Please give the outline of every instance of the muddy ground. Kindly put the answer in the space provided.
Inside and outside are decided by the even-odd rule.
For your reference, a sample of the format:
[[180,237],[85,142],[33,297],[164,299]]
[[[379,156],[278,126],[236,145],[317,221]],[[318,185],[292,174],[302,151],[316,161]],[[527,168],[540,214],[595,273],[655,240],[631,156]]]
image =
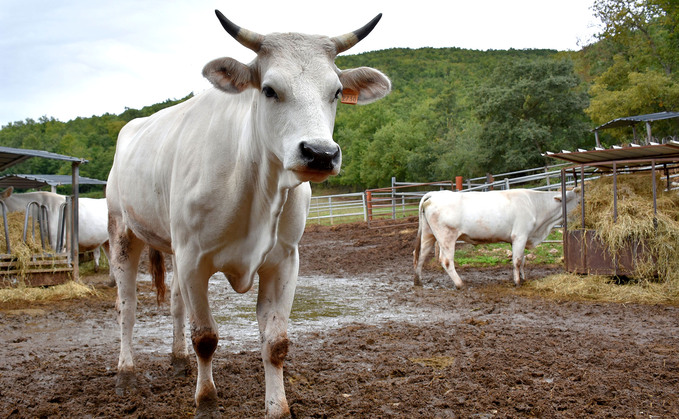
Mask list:
[[[447,276],[433,265],[427,269],[423,288],[412,288],[412,252],[416,225],[368,229],[365,223],[329,227],[309,226],[301,244],[301,274],[364,278],[381,283],[373,297],[396,307],[415,308],[429,320],[376,322],[371,320],[312,332],[293,338],[285,368],[286,391],[294,418],[354,417],[371,418],[484,418],[679,417],[679,309],[675,307],[569,301],[526,297],[513,289],[509,267],[458,270],[468,288],[454,291]],[[137,353],[138,393],[122,398],[114,393],[118,346],[114,305],[115,291],[105,288],[99,278],[100,297],[74,301],[2,307],[0,318],[0,417],[17,418],[50,417],[191,417],[194,411],[195,367],[187,377],[172,376],[167,351]],[[224,418],[262,417],[264,409],[264,375],[258,351],[229,352],[220,347],[215,356],[214,371]],[[147,285],[141,283],[139,318],[167,315],[169,303],[157,308]],[[561,271],[561,267],[529,265],[526,274],[533,279]]]

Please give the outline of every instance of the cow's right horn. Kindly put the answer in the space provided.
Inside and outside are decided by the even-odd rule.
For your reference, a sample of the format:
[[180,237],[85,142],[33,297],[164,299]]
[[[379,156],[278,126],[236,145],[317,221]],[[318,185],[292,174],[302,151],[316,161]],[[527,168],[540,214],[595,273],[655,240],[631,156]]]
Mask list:
[[217,17],[224,28],[231,36],[244,46],[256,52],[260,50],[264,37],[259,34],[240,27],[229,20],[218,10],[215,10]]
[[352,32],[339,36],[331,38],[336,46],[336,54],[340,54],[340,53],[345,51],[352,47],[367,36],[374,28],[381,18],[382,14],[380,13],[368,23],[361,28]]

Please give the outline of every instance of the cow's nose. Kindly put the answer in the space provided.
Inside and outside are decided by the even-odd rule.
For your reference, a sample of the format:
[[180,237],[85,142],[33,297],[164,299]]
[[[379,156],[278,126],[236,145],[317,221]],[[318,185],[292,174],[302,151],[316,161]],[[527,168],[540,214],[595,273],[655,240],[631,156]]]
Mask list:
[[301,154],[308,168],[315,170],[328,171],[333,170],[339,159],[341,154],[339,146],[335,145],[331,146],[314,145],[303,141],[300,144],[300,148]]

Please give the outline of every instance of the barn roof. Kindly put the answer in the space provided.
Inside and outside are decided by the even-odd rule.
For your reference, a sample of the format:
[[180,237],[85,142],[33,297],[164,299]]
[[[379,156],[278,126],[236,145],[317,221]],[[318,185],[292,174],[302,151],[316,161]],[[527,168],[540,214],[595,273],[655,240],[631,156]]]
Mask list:
[[631,126],[641,122],[650,122],[667,119],[675,118],[679,118],[679,112],[669,112],[663,112],[618,118],[605,123],[593,129],[593,131],[610,128],[629,126]]
[[30,158],[35,157],[74,162],[81,163],[87,163],[88,161],[80,158],[63,155],[40,150],[20,149],[8,147],[0,147],[0,171],[4,170],[8,168],[24,161]]
[[571,151],[563,150],[559,153],[546,152],[542,155],[581,165],[612,168],[613,163],[626,166],[633,166],[648,165],[651,161],[662,162],[679,162],[679,142],[675,141],[670,141],[665,144],[652,143],[648,145],[640,145],[632,144],[626,147],[618,146],[614,146],[610,149],[596,148],[593,150],[586,150],[580,149],[576,151]]
[[[22,189],[40,188],[46,186],[53,186],[70,185],[72,182],[72,175],[40,175],[18,174],[14,174],[0,177],[0,188],[5,188],[11,186]],[[83,184],[106,185],[106,181],[79,176],[78,183],[82,185]]]

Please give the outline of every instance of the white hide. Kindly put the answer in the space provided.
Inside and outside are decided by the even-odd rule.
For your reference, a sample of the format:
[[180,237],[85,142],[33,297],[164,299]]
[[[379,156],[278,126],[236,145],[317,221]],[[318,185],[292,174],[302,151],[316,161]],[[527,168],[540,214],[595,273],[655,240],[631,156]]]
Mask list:
[[[289,414],[283,383],[282,365],[288,347],[287,326],[298,273],[298,244],[303,232],[310,199],[309,181],[322,181],[340,170],[339,148],[332,137],[338,93],[346,83],[361,91],[360,101],[369,102],[385,96],[392,86],[386,76],[373,69],[339,71],[334,63],[334,46],[328,37],[293,34],[273,34],[265,36],[256,60],[247,66],[227,57],[208,62],[203,72],[215,87],[149,117],[131,121],[121,130],[107,188],[110,223],[111,260],[119,289],[121,336],[117,391],[124,392],[133,378],[132,333],[136,303],[135,282],[140,253],[144,244],[173,255],[172,310],[174,321],[173,360],[187,359],[183,316],[188,316],[198,369],[195,397],[199,414],[208,416],[216,412],[217,394],[212,377],[211,361],[219,334],[208,303],[208,280],[216,271],[224,272],[234,290],[241,293],[250,290],[256,277],[260,278],[257,311],[265,373],[267,418]],[[314,165],[307,156],[311,149],[333,156],[332,161]]]
[[[427,256],[437,241],[440,247],[440,262],[457,287],[463,287],[463,282],[455,271],[454,262],[455,243],[458,239],[473,244],[507,242],[512,244],[513,270],[514,283],[518,286],[524,278],[524,249],[536,246],[546,238],[552,229],[562,218],[561,192],[545,192],[529,190],[506,190],[508,191],[468,192],[439,191],[427,193],[420,201],[418,237],[414,254],[415,276],[415,285],[419,285],[423,266]],[[579,201],[580,194],[576,191],[567,191],[566,196],[568,211]]]

